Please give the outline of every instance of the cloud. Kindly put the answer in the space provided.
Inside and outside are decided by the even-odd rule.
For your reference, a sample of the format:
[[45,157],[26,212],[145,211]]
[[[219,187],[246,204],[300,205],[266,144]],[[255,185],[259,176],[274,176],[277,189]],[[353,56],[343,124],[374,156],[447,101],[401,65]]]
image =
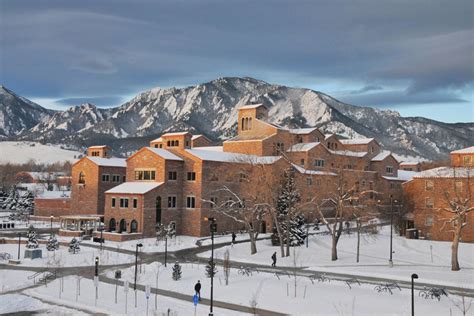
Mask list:
[[361,94],[372,91],[382,90],[384,89],[380,86],[376,85],[368,85],[356,90],[351,91],[351,94]]
[[78,105],[86,103],[95,104],[93,105],[107,107],[120,105],[124,101],[121,97],[115,96],[101,96],[97,97],[85,97],[67,98],[55,100],[56,105],[67,106]]

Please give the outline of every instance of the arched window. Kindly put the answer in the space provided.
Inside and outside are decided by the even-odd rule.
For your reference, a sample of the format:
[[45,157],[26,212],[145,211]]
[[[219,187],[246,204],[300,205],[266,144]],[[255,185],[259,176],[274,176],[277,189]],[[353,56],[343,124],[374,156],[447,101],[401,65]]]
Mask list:
[[81,171],[79,174],[79,176],[78,183],[81,184],[85,184],[85,174]]
[[252,118],[249,118],[248,127],[249,130],[253,129],[252,128]]
[[122,232],[126,232],[126,223],[125,219],[121,219],[120,222],[119,232],[122,233]]
[[136,233],[138,230],[138,224],[136,220],[132,220],[130,226],[130,233]]
[[240,120],[242,121],[241,124],[241,130],[245,130],[245,126],[244,125],[245,119],[243,118]]
[[113,218],[111,218],[109,222],[109,231],[115,231],[116,229],[116,220]]

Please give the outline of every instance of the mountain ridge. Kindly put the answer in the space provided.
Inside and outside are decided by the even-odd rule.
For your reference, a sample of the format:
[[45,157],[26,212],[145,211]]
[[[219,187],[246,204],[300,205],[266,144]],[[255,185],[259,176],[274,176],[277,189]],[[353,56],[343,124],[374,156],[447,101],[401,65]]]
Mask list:
[[16,135],[9,137],[18,140],[32,140],[55,143],[65,141],[81,147],[104,141],[113,143],[116,154],[122,154],[135,150],[137,146],[145,145],[150,138],[169,131],[186,130],[195,133],[201,133],[216,141],[220,141],[235,135],[237,120],[237,107],[254,102],[264,103],[269,109],[269,122],[290,128],[317,126],[328,133],[335,133],[348,138],[361,137],[374,137],[385,147],[400,155],[418,156],[428,159],[445,159],[449,151],[472,145],[474,123],[445,123],[421,117],[402,117],[397,111],[355,106],[344,103],[322,92],[304,88],[292,88],[247,77],[223,77],[201,84],[179,88],[153,88],[138,94],[129,101],[117,107],[104,109],[89,104],[71,107],[66,110],[50,112],[33,127],[23,129]]

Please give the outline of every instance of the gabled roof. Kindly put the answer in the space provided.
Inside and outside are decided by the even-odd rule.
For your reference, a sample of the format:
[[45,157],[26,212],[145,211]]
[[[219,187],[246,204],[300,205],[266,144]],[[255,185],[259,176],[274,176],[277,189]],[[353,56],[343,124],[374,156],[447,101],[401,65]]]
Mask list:
[[396,160],[396,159],[392,154],[390,151],[381,151],[381,152],[371,159],[371,161],[377,162],[378,161],[382,161],[388,157],[391,156]]
[[413,179],[413,177],[417,175],[419,173],[414,171],[398,170],[398,174],[397,177],[386,176],[382,176],[384,179],[392,181],[409,181]]
[[125,168],[126,166],[126,159],[122,158],[107,158],[97,157],[87,156],[84,158],[88,159],[98,166],[115,167],[121,167]]
[[323,171],[313,170],[306,169],[302,167],[292,163],[291,164],[299,173],[311,175],[322,175],[337,176],[337,174],[332,172]]
[[292,146],[286,151],[288,152],[303,152],[308,151],[321,144],[320,142],[313,142],[311,143],[299,143]]
[[259,156],[228,152],[221,152],[209,150],[196,149],[186,149],[187,152],[196,157],[202,160],[207,161],[226,162],[241,163],[271,164],[282,158],[278,156]]
[[145,147],[145,148],[154,153],[157,155],[158,155],[166,160],[171,160],[184,161],[182,158],[165,149],[159,148],[149,147]]
[[110,148],[109,146],[105,145],[94,145],[96,146],[91,146],[87,148],[94,149],[109,148]]
[[370,143],[370,142],[376,140],[373,138],[356,138],[354,139],[340,139],[340,142],[345,145],[364,145]]
[[151,141],[152,142],[162,142],[163,141],[162,137],[160,137],[158,138]]
[[105,192],[105,193],[126,194],[144,194],[162,185],[164,183],[162,182],[125,182]]
[[457,150],[451,152],[451,154],[459,154],[474,153],[474,146],[470,146],[472,147],[469,147]]
[[201,147],[195,147],[200,150],[214,151],[219,152],[223,152],[223,146],[205,146]]
[[344,150],[328,150],[333,154],[343,156],[358,157],[360,158],[365,156],[369,153],[365,152],[363,152]]
[[239,110],[242,109],[252,109],[262,107],[268,108],[265,105],[260,103],[261,104],[257,104],[245,105],[238,108]]
[[199,135],[192,135],[192,138],[191,139],[193,140],[203,137],[209,140],[206,136],[202,134],[197,134]]
[[170,133],[166,133],[161,136],[162,137],[168,137],[179,136],[183,136],[188,134],[192,135],[188,132],[168,132]]
[[289,129],[289,131],[291,134],[304,135],[309,134],[318,129],[319,128],[314,127],[312,128],[305,128],[293,129]]
[[439,167],[419,172],[412,178],[461,178],[474,177],[474,172],[473,168],[469,168],[461,167],[457,168],[447,167]]
[[421,163],[417,161],[404,161],[400,163],[400,166],[414,165],[418,165]]

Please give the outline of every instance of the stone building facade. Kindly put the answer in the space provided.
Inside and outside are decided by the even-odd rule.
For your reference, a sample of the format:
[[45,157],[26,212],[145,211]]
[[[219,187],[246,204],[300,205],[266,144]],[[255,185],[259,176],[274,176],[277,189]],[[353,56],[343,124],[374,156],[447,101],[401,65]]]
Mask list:
[[[403,184],[406,203],[408,204],[410,212],[407,217],[412,222],[411,226],[418,230],[420,237],[428,239],[448,241],[453,240],[453,234],[451,225],[446,223],[448,219],[452,218],[452,214],[444,209],[449,207],[449,202],[456,199],[467,200],[467,207],[474,207],[474,203],[470,195],[474,192],[474,167],[472,163],[474,160],[474,147],[471,147],[451,152],[451,165],[422,171],[413,177],[413,179]],[[467,242],[474,242],[474,212],[470,212],[465,218],[465,225],[462,231],[462,241]]]

